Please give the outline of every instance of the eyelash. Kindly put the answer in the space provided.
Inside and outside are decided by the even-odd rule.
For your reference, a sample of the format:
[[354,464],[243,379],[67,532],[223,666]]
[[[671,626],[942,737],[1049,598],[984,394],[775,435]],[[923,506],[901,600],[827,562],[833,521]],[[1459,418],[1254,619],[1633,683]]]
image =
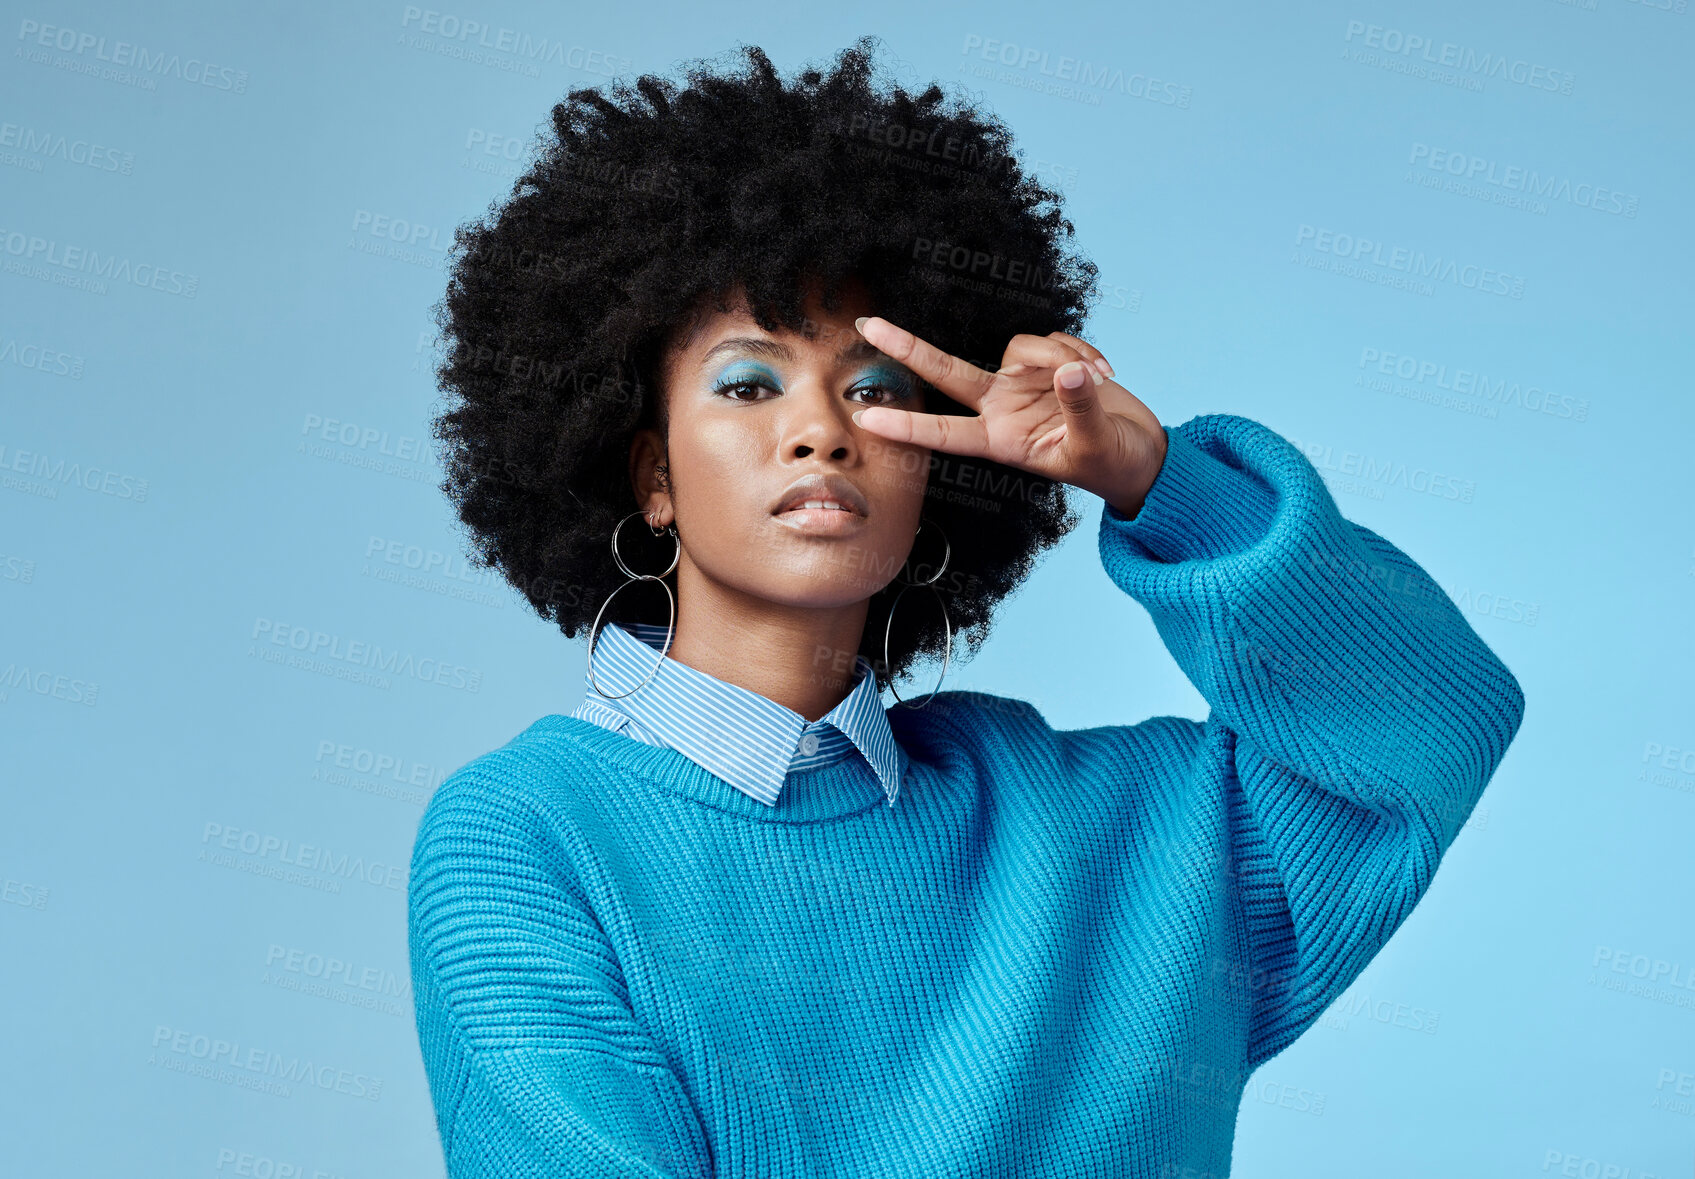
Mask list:
[[[747,404],[755,404],[765,399],[752,399],[730,396],[730,391],[748,388],[774,388],[763,379],[741,379],[722,383],[714,386],[713,393],[730,401]],[[864,390],[881,389],[889,394],[888,400],[897,401],[906,398],[910,393],[910,387],[905,381],[885,382],[879,381],[871,384],[857,386],[849,392],[858,392]]]

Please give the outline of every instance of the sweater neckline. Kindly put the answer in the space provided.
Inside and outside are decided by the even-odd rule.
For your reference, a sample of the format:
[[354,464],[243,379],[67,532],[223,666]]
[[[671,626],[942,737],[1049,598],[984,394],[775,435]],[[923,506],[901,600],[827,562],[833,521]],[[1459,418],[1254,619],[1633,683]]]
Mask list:
[[[580,718],[551,713],[537,721],[535,726],[566,740],[596,758],[636,775],[644,784],[742,818],[775,823],[812,823],[859,815],[876,807],[891,809],[886,791],[870,766],[857,753],[828,765],[790,773],[774,806],[755,799],[672,748],[650,745]],[[912,761],[903,748],[899,753],[903,786],[894,806],[905,803],[912,770]]]

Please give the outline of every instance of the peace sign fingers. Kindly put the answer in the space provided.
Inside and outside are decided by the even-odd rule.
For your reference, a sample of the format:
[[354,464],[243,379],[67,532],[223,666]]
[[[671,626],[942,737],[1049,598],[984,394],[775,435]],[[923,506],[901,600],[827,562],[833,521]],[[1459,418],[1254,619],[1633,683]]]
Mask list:
[[856,319],[856,329],[883,353],[900,362],[947,395],[976,410],[995,379],[995,375],[943,351],[883,318],[873,316]]
[[874,434],[892,441],[970,457],[987,457],[990,453],[990,441],[984,417],[933,414],[903,410],[890,406],[868,406],[851,413],[854,421]]

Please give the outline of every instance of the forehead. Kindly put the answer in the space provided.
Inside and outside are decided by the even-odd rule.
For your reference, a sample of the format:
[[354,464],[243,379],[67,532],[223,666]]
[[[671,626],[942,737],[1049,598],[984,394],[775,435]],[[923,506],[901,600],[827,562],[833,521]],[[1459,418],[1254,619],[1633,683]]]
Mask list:
[[841,291],[841,301],[834,311],[823,310],[817,290],[811,291],[804,305],[804,320],[798,331],[781,326],[769,333],[756,322],[739,290],[726,299],[729,311],[721,311],[708,300],[703,303],[670,348],[672,362],[705,365],[737,355],[748,355],[789,363],[805,355],[816,355],[842,364],[879,357],[883,354],[854,328],[854,319],[874,312],[862,289],[850,284]]
[[[815,333],[811,339],[801,342],[798,336],[753,335],[745,331],[737,331],[708,346],[700,355],[697,363],[704,365],[736,356],[753,356],[790,364],[799,359],[804,350],[821,352],[827,360],[837,363],[846,363],[877,358],[884,354],[858,333]],[[828,343],[832,334],[837,338],[833,347]]]

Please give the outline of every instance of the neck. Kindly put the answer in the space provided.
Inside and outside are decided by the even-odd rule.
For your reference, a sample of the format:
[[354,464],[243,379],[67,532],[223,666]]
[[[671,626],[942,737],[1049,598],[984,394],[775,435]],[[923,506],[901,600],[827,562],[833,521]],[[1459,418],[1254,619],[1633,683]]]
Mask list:
[[798,713],[809,722],[819,719],[843,700],[853,688],[856,657],[863,636],[868,600],[827,607],[793,606],[756,598],[709,580],[685,563],[678,571],[676,628],[667,656],[683,664],[759,694]]

